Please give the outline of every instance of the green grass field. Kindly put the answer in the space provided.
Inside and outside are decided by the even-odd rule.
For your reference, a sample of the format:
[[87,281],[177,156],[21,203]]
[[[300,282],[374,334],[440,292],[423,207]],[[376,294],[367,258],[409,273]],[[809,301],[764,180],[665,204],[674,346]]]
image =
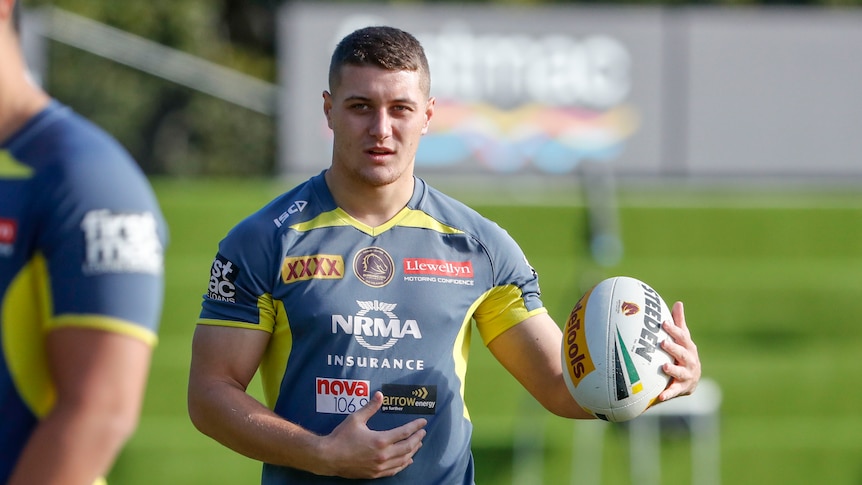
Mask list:
[[[625,252],[620,264],[606,269],[591,263],[586,250],[586,216],[576,192],[554,191],[522,203],[505,203],[506,193],[490,199],[472,193],[458,196],[505,228],[519,241],[540,275],[544,300],[552,315],[561,323],[586,286],[608,276],[623,274],[649,281],[669,303],[684,300],[688,322],[700,351],[704,374],[721,384],[721,479],[723,484],[862,484],[862,358],[862,312],[855,305],[862,300],[862,190],[735,190],[654,188],[635,191],[620,188],[620,213]],[[185,393],[192,332],[217,242],[232,225],[287,187],[274,182],[158,180],[154,182],[172,233],[166,260],[167,289],[163,320],[140,427],[110,475],[112,485],[193,484],[258,484],[259,463],[236,455],[196,431],[187,417]],[[524,425],[542,432],[541,484],[569,484],[576,425],[536,408],[516,383],[474,338],[467,383],[467,400],[475,426],[474,448],[478,484],[512,484],[513,438]],[[623,427],[606,425],[601,471],[604,484],[629,484],[628,440]],[[687,435],[667,432],[662,441],[662,484],[688,484],[691,472]]]

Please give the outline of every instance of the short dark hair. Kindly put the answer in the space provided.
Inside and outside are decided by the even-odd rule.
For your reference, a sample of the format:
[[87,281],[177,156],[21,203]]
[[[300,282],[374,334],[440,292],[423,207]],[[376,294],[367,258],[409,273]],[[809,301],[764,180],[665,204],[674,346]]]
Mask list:
[[20,34],[21,20],[21,15],[20,6],[21,0],[15,0],[13,5],[12,20],[13,29]]
[[329,83],[330,91],[335,91],[340,81],[340,69],[346,65],[365,66],[369,65],[389,70],[406,70],[419,72],[420,78],[420,86],[425,94],[430,93],[430,71],[423,47],[414,36],[402,30],[393,27],[383,26],[373,26],[356,30],[342,39],[338,44],[332,54],[329,71]]

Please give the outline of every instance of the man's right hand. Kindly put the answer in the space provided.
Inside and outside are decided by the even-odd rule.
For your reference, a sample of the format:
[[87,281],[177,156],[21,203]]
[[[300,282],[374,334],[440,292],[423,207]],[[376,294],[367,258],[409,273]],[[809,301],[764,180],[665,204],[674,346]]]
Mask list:
[[323,474],[351,478],[377,478],[395,475],[413,463],[413,456],[421,447],[426,432],[424,428],[427,423],[426,419],[417,419],[396,428],[384,431],[375,431],[368,428],[367,423],[370,418],[381,409],[384,394],[377,390],[365,406],[349,416],[327,436],[324,448],[324,461],[332,467]]

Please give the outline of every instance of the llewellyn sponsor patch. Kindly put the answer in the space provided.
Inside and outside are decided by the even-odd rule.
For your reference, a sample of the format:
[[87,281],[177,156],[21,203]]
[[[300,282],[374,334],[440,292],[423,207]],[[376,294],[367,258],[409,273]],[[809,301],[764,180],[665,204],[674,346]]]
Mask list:
[[422,258],[405,258],[403,261],[403,269],[405,274],[420,274],[446,277],[469,278],[474,278],[472,263],[468,261],[461,262]]
[[436,414],[437,394],[437,385],[417,385],[383,384],[381,391],[384,395],[383,405],[381,410],[385,413],[414,414]]

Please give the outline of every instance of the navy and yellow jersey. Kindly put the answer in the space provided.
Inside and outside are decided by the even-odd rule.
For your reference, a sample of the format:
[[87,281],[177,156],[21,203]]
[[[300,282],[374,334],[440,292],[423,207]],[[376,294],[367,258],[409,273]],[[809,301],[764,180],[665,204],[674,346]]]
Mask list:
[[[389,430],[421,416],[428,419],[427,434],[413,464],[397,475],[373,483],[473,483],[473,466],[470,444],[472,429],[464,399],[464,384],[473,320],[485,344],[526,318],[546,311],[539,298],[537,276],[512,238],[501,228],[468,207],[440,193],[417,178],[412,199],[393,219],[378,227],[365,226],[337,207],[321,173],[281,196],[231,230],[220,244],[211,268],[209,285],[198,324],[236,327],[272,333],[260,369],[265,401],[277,414],[318,434],[329,434],[347,415],[367,403],[370,396],[379,389],[385,395],[383,407],[369,422],[370,429]],[[262,483],[357,483],[264,464]]]
[[40,418],[51,410],[55,397],[44,354],[44,335],[57,327],[82,326],[126,334],[154,345],[163,297],[163,250],[167,237],[167,229],[152,190],[138,166],[121,146],[103,131],[55,100],[0,146],[0,345],[0,483],[5,483],[25,443]]

